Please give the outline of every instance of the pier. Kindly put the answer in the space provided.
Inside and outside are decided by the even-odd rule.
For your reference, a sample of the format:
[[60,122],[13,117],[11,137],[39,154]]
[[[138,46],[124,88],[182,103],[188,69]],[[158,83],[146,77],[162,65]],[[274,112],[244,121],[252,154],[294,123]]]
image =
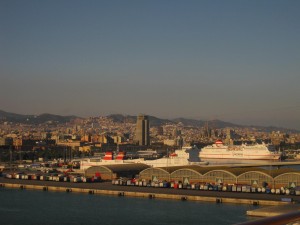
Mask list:
[[286,205],[274,206],[269,207],[265,207],[253,210],[251,210],[247,211],[247,215],[251,216],[260,217],[266,217],[277,216],[289,213],[300,210],[300,205],[298,204],[290,204]]
[[[154,188],[150,187],[126,186],[121,186],[113,185],[109,182],[99,183],[68,183],[49,181],[45,182],[41,181],[25,180],[8,180],[0,177],[0,187],[5,188],[12,188],[46,191],[55,191],[73,193],[95,194],[112,195],[122,197],[138,197],[154,199],[168,199],[186,201],[197,201],[214,202],[219,204],[223,203],[238,204],[263,205],[276,206],[293,204],[290,202],[282,201],[283,196],[266,194],[246,193],[221,192],[179,189]],[[300,201],[300,196],[293,196],[293,201]]]
[[241,223],[235,225],[261,225],[270,224],[274,225],[291,224],[299,224],[300,218],[300,206],[299,204],[293,205],[295,204],[290,204],[292,205],[277,206],[261,208],[260,209],[252,210],[247,211],[247,215],[259,217],[266,217],[259,219],[255,220]]

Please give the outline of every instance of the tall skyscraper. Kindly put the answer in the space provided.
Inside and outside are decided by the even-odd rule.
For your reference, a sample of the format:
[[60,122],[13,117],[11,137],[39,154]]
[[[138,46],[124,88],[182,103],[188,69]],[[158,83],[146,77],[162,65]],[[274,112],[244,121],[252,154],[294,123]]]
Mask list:
[[150,145],[149,125],[149,123],[148,116],[141,114],[139,114],[137,118],[136,131],[136,140],[137,140],[139,145]]

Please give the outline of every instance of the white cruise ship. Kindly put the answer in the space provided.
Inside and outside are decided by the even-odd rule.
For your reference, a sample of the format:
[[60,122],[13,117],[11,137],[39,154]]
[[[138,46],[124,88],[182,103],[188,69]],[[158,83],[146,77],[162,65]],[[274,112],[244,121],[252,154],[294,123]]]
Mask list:
[[279,160],[281,156],[281,152],[276,152],[274,146],[272,145],[262,144],[248,145],[242,144],[244,145],[229,145],[231,146],[224,145],[222,141],[216,141],[215,144],[207,146],[201,149],[200,153],[199,154],[200,159],[238,159],[265,160]]

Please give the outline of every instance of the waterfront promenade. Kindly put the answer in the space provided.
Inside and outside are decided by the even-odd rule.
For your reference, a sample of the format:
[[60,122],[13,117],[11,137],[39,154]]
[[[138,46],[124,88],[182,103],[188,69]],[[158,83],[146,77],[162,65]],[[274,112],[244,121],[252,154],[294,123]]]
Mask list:
[[192,190],[188,189],[157,188],[151,187],[127,186],[114,185],[110,182],[88,183],[78,183],[62,182],[48,181],[26,180],[7,179],[0,176],[0,185],[9,188],[15,188],[32,189],[54,191],[76,192],[94,194],[105,194],[121,196],[139,197],[158,198],[184,200],[205,201],[221,203],[236,203],[247,204],[270,205],[275,205],[288,204],[287,202],[283,202],[282,199],[291,198],[296,202],[300,202],[300,196],[280,195],[260,193],[227,192],[217,191]]

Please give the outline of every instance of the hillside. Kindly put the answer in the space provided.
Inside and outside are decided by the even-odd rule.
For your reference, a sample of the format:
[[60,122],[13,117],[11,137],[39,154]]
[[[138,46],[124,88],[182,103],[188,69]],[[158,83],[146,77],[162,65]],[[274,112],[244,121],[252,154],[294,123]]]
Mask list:
[[44,113],[46,114],[36,115],[25,115],[7,112],[0,110],[0,121],[4,121],[18,123],[37,124],[45,123],[50,121],[60,123],[64,123],[68,122],[73,119],[78,118],[75,116],[63,116],[50,114]]
[[[163,119],[152,116],[149,116],[150,126],[161,126],[167,124],[176,124],[180,123],[184,126],[199,127],[203,127],[208,123],[209,128],[224,128],[228,127],[235,128],[247,128],[256,129],[260,131],[268,132],[277,131],[288,133],[295,133],[299,132],[298,130],[269,126],[270,127],[258,126],[252,126],[240,125],[232,123],[219,120],[213,120],[209,121],[192,119],[183,118],[169,119]],[[45,113],[40,115],[25,115],[7,112],[0,109],[0,122],[9,122],[31,124],[41,124],[49,122],[49,121],[57,123],[64,123],[69,122],[74,119],[80,118],[76,116],[64,116]],[[137,116],[117,114],[113,114],[106,116],[111,119],[115,122],[122,123],[126,122],[127,123],[136,123]]]
[[[132,123],[136,123],[137,117],[135,116],[126,115],[118,114],[112,114],[107,117],[111,119],[115,122],[123,122]],[[149,119],[151,126],[159,126],[163,125],[167,123],[172,123],[173,121],[165,119],[161,119],[153,116],[149,116]]]
[[[205,126],[206,123],[208,123],[209,127],[217,128],[234,127],[238,127],[241,125],[238,125],[218,120],[207,121],[191,119],[182,118],[170,119],[161,119],[156,117],[150,116],[149,115],[149,119],[151,126],[159,126],[167,124],[175,124],[182,123],[183,125],[184,126],[201,127]],[[137,117],[135,116],[124,115],[118,114],[113,114],[108,116],[108,118],[110,118],[115,122],[121,122],[136,123]]]
[[[207,123],[210,128],[228,128],[226,127],[235,128],[247,128],[256,129],[259,131],[267,132],[278,131],[289,133],[291,132],[294,133],[299,132],[299,131],[292,129],[284,128],[269,126],[270,127],[258,126],[253,125],[251,126],[241,125],[223,121],[219,120],[210,120],[210,121],[191,119],[184,118],[166,119],[161,119],[156,117],[150,116],[149,117],[150,125],[153,126],[161,126],[167,124],[175,124],[182,123],[183,126],[200,127],[204,127]],[[110,118],[114,121],[117,122],[121,122],[136,123],[137,117],[135,116],[126,115],[118,114],[114,114],[107,116]]]

